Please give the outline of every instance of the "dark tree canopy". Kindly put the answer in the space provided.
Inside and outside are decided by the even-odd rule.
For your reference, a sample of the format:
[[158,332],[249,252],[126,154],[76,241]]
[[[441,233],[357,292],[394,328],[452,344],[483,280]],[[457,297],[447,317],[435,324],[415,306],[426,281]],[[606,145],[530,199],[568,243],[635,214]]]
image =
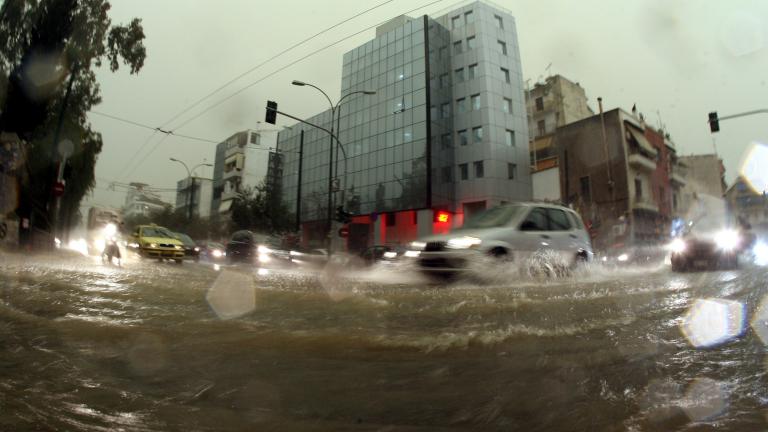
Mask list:
[[[110,3],[106,0],[5,0],[0,10],[0,131],[15,133],[27,142],[27,171],[21,182],[22,201],[17,212],[24,217],[32,217],[38,227],[47,229],[51,214],[50,197],[58,160],[54,135],[59,125],[59,116],[63,113],[61,132],[57,140],[70,139],[75,145],[75,151],[68,163],[65,194],[62,200],[62,224],[66,225],[76,213],[81,199],[95,184],[94,167],[103,146],[102,136],[92,129],[87,117],[88,110],[101,102],[100,89],[94,69],[104,66],[116,72],[123,63],[134,74],[142,68],[146,57],[141,19],[134,19],[126,25],[113,25],[109,17]],[[63,110],[66,91],[70,78],[72,82],[71,93]]]

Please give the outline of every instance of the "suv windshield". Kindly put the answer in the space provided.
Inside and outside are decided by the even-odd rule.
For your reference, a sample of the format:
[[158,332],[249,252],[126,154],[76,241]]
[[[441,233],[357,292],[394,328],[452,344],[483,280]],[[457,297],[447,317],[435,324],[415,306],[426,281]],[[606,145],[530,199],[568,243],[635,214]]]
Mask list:
[[489,228],[502,226],[507,224],[521,213],[524,207],[517,205],[507,205],[493,208],[484,211],[472,217],[464,224],[463,229]]

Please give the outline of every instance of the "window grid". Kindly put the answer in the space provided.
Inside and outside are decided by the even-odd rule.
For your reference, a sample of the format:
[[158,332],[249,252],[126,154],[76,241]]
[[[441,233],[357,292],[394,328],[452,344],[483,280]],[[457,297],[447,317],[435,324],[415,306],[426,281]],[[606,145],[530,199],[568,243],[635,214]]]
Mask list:
[[505,144],[509,147],[516,147],[514,131],[510,130],[506,130],[505,133]]
[[484,165],[483,161],[476,161],[472,164],[474,165],[475,177],[478,178],[483,178],[484,176]]

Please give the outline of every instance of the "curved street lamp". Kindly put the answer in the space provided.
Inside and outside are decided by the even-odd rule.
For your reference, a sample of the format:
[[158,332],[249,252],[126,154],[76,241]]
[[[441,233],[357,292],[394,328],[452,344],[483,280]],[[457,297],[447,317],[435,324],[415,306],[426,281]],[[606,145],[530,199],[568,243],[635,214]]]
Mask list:
[[346,165],[347,157],[346,152],[338,137],[340,126],[340,116],[336,116],[336,113],[344,99],[355,94],[375,95],[377,91],[353,91],[343,96],[334,104],[328,94],[316,85],[298,80],[293,80],[291,85],[302,86],[308,86],[314,88],[324,95],[329,103],[331,109],[329,159],[328,201],[327,218],[328,255],[332,255],[332,247],[331,237],[333,209],[333,191],[334,169],[334,154],[333,150],[334,136],[334,118],[339,122],[336,128],[336,142],[337,146],[336,165],[336,174],[338,174],[338,148],[344,153],[345,167],[344,174],[346,178]]
[[172,157],[168,160],[182,164],[186,170],[188,175],[187,178],[187,190],[188,188],[186,204],[188,208],[188,219],[191,220],[193,215],[193,204],[194,181],[192,175],[197,167],[206,166],[211,167],[214,165],[207,163],[201,163],[196,165],[190,170],[187,165],[187,164],[182,161]]

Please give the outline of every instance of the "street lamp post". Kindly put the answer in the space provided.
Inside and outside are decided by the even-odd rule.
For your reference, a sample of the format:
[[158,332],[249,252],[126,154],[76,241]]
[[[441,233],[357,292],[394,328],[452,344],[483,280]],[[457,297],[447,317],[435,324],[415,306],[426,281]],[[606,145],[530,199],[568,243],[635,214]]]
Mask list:
[[[312,84],[297,80],[293,80],[292,84],[298,86],[308,86],[314,88],[323,94],[328,101],[331,109],[330,130],[329,155],[329,169],[327,213],[327,235],[328,243],[327,248],[329,257],[332,253],[332,236],[333,200],[334,160],[333,148],[334,140],[334,121],[336,112],[344,99],[352,95],[356,94],[375,95],[376,91],[353,91],[341,97],[335,105],[327,93],[318,87]],[[336,130],[336,134],[337,154],[341,145],[338,137],[338,130],[339,125]],[[346,168],[345,170],[345,178],[346,176]]]
[[193,195],[194,191],[194,180],[192,174],[198,167],[205,166],[210,167],[214,165],[205,162],[194,166],[191,171],[188,167],[184,162],[175,158],[169,158],[172,162],[177,162],[183,165],[186,170],[188,175],[187,180],[187,194],[186,205],[188,209],[188,220],[191,220],[193,216],[193,207],[194,199]]

